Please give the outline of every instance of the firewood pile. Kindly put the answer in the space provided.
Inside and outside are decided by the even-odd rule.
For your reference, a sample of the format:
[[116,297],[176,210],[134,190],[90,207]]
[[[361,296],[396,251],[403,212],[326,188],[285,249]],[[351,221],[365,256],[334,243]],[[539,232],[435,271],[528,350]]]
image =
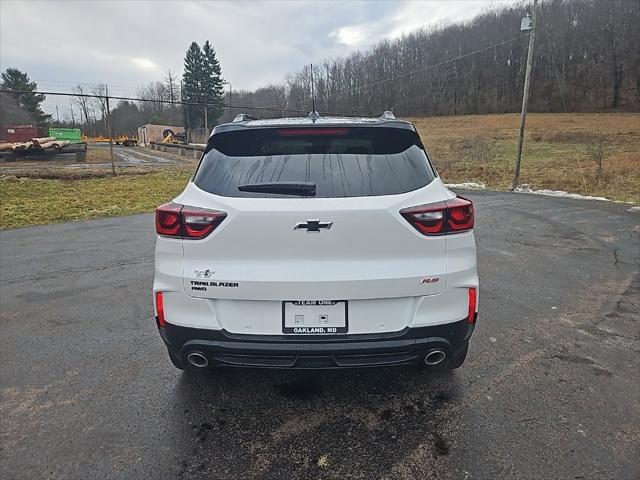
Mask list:
[[11,151],[17,153],[37,152],[45,150],[59,151],[64,147],[69,145],[73,142],[68,141],[58,140],[54,137],[43,137],[39,138],[32,138],[29,142],[11,143],[0,143],[0,152],[5,151]]

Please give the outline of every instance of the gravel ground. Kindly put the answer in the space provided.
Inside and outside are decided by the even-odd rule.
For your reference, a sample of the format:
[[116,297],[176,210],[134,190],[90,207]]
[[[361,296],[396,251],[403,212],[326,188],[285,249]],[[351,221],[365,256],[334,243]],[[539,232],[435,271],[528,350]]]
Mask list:
[[[109,144],[89,144],[84,158],[75,153],[52,155],[45,157],[29,157],[12,161],[0,161],[0,175],[23,175],[36,176],[38,172],[48,176],[57,173],[61,176],[79,174],[90,172],[111,172],[112,168]],[[194,166],[196,161],[191,151],[189,156],[180,157],[171,153],[156,151],[141,146],[127,147],[114,145],[114,164],[119,172],[128,171],[143,171],[168,166],[190,165]]]

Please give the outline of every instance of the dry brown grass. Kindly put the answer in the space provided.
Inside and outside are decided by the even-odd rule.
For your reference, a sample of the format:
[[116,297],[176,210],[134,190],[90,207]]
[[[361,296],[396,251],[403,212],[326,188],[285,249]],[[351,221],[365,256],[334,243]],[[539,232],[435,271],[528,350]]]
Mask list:
[[[640,114],[531,114],[528,118],[521,181],[537,189],[547,188],[640,203]],[[113,177],[91,169],[70,171],[68,176],[56,171],[54,180],[49,180],[0,175],[0,200],[4,207],[4,214],[0,216],[0,228],[4,228],[150,211],[157,205],[177,194],[184,186],[194,167],[185,164],[184,168],[164,168],[159,172],[143,175],[120,175]],[[452,183],[471,181],[484,183],[493,188],[510,188],[512,178],[519,118],[517,114],[419,118],[413,119],[443,179]],[[607,148],[601,178],[597,179],[597,166],[588,153],[598,135],[605,137]],[[43,172],[34,171],[32,175],[43,176]],[[118,173],[132,173],[136,170],[127,170]],[[93,178],[77,179],[84,176]]]
[[[528,114],[520,183],[526,183],[535,189],[563,190],[588,195],[604,196],[612,199],[640,203],[640,114],[615,113],[609,114],[535,114]],[[496,114],[447,117],[412,118],[435,164],[445,181],[455,183],[470,181],[485,183],[492,188],[507,188],[511,185],[519,124],[519,114]],[[589,153],[600,137],[607,143],[606,157],[603,163],[602,175],[598,178],[596,164]]]

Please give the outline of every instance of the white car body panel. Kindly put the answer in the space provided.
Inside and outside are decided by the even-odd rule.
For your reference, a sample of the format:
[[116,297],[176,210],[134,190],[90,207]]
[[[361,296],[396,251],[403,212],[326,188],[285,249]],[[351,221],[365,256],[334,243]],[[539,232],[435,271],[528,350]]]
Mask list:
[[[241,198],[221,197],[202,191],[192,181],[174,201],[181,204],[223,211],[228,215],[212,234],[201,240],[184,240],[158,236],[156,246],[156,271],[153,290],[164,292],[164,315],[167,322],[180,326],[242,334],[282,335],[282,302],[292,300],[348,300],[348,334],[397,332],[406,328],[445,324],[466,319],[468,312],[468,288],[478,288],[474,231],[438,236],[423,236],[398,213],[403,208],[454,198],[437,176],[429,185],[414,191],[397,195],[339,198]],[[313,233],[293,229],[296,224],[310,219],[333,222],[331,229]]]

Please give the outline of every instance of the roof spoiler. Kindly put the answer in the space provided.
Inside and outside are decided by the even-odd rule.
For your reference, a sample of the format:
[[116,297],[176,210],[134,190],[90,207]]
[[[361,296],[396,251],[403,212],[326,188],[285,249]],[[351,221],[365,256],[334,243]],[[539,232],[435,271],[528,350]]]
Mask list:
[[236,122],[240,122],[252,120],[258,120],[258,118],[254,116],[244,113],[240,113],[238,114],[237,114],[233,121],[234,123]]

